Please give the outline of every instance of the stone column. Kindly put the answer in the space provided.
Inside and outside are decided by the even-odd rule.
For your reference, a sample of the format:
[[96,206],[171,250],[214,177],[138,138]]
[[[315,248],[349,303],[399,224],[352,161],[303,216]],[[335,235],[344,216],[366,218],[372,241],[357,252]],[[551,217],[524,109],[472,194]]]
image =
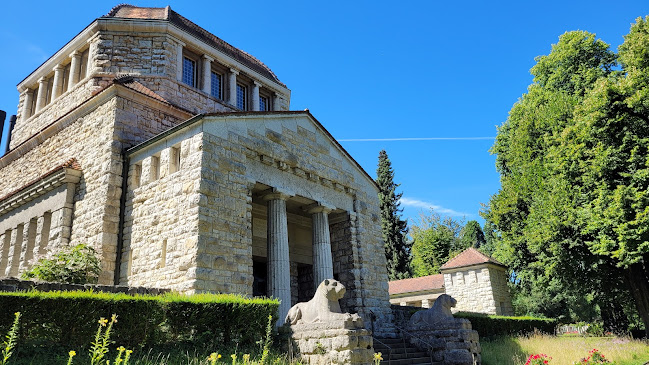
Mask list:
[[202,90],[206,93],[210,95],[211,95],[211,64],[214,60],[213,58],[207,55],[203,55],[203,86]]
[[176,60],[177,65],[176,69],[177,73],[177,80],[182,83],[183,77],[183,49],[185,45],[186,44],[178,40],[177,51],[177,62]]
[[268,294],[271,296],[280,300],[279,311],[279,318],[276,324],[278,326],[282,325],[287,314],[291,306],[290,277],[290,268],[288,235],[286,205],[286,201],[289,197],[286,193],[274,192],[264,196],[264,200],[267,201],[267,223],[268,280]]
[[261,85],[259,82],[255,81],[253,82],[252,95],[252,111],[258,111],[260,110],[259,103],[259,89]]
[[57,65],[54,69],[53,87],[52,90],[52,101],[61,95],[61,93],[63,82],[63,77],[64,67],[61,65]]
[[234,106],[238,105],[237,104],[237,86],[236,77],[239,73],[240,72],[235,69],[231,68],[229,75],[228,73],[229,81],[228,79],[229,94],[229,98],[228,103]]
[[41,77],[38,82],[39,82],[39,86],[36,104],[36,108],[35,112],[37,112],[41,110],[46,104],[48,87],[48,81],[43,77]]
[[428,299],[422,299],[422,308],[430,308],[432,304],[435,301],[432,301]]
[[71,88],[78,83],[81,66],[81,54],[79,51],[75,51],[70,54],[71,60],[70,71],[69,78],[68,87]]
[[333,209],[321,205],[317,205],[308,209],[308,213],[312,215],[313,258],[314,288],[317,288],[320,283],[326,279],[333,279],[333,266],[330,235],[328,217],[328,213]]
[[32,109],[33,103],[34,91],[29,89],[25,91],[24,98],[23,97],[22,115],[21,120],[24,121],[29,118],[33,114],[33,110]]

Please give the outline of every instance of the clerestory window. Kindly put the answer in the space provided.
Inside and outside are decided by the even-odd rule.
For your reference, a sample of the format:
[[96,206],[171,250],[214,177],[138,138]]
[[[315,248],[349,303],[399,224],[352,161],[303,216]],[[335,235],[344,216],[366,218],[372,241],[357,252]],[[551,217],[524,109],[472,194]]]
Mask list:
[[246,86],[241,84],[237,84],[236,90],[237,96],[236,100],[237,104],[237,107],[242,110],[247,110],[247,88]]
[[214,71],[211,71],[211,95],[219,99],[222,99],[222,75]]
[[183,64],[182,81],[186,84],[193,87],[197,87],[196,82],[197,69],[196,66],[196,61],[190,58],[185,56],[183,59]]

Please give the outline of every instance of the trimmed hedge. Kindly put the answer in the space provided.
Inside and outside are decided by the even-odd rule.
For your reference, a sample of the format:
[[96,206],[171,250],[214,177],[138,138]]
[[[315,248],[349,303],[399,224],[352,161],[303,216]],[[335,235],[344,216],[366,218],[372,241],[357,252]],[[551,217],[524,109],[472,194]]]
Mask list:
[[14,312],[22,312],[20,343],[71,348],[83,348],[88,346],[94,338],[100,317],[110,318],[113,313],[118,315],[117,322],[113,327],[111,338],[115,343],[130,348],[150,347],[172,343],[186,343],[196,348],[229,346],[236,342],[239,346],[250,346],[264,337],[268,316],[277,317],[278,304],[276,300],[256,298],[251,299],[236,295],[218,294],[200,294],[189,296],[171,293],[158,296],[99,293],[89,291],[75,292],[0,292],[0,334],[6,334],[12,324]]
[[521,317],[501,316],[467,312],[454,313],[454,317],[467,319],[471,321],[472,328],[478,332],[481,338],[486,337],[509,335],[522,335],[538,331],[545,333],[553,334],[557,323],[555,319],[528,317],[530,316]]

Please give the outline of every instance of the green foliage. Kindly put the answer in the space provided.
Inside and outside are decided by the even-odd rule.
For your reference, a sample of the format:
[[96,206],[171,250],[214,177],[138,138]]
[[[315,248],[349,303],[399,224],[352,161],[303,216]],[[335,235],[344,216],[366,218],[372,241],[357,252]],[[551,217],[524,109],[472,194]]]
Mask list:
[[378,194],[381,213],[381,225],[387,263],[388,275],[390,280],[395,280],[407,278],[411,277],[410,258],[410,244],[406,238],[408,231],[407,222],[401,218],[400,200],[402,193],[396,194],[396,188],[400,185],[394,183],[394,172],[386,152],[383,149],[379,154],[379,159],[377,171],[377,184],[379,188]]
[[4,365],[8,363],[9,358],[12,356],[14,348],[16,347],[18,336],[19,328],[21,313],[16,311],[14,315],[14,320],[12,325],[7,335],[5,340],[2,345],[2,359],[0,360],[0,364]]
[[52,282],[57,282],[75,284],[97,283],[101,268],[100,261],[94,249],[84,244],[79,244],[71,248],[67,248],[58,253],[51,259],[42,259],[30,270],[22,274],[23,279],[37,279]]
[[[625,313],[627,301],[633,301],[645,324],[649,327],[649,237],[649,117],[649,58],[646,51],[649,40],[647,20],[638,19],[618,53],[624,72],[612,72],[617,57],[603,41],[595,39],[595,35],[581,31],[564,33],[548,56],[540,56],[531,71],[535,82],[512,108],[506,122],[500,127],[492,152],[497,154],[497,168],[501,175],[501,190],[491,198],[489,206],[484,212],[485,219],[496,227],[499,234],[493,256],[509,266],[515,276],[518,295],[537,298],[537,306],[545,315],[553,315],[551,307],[565,308],[559,316],[570,316],[568,303],[576,303],[588,297],[599,307],[604,320],[622,323],[620,313]],[[616,298],[617,303],[611,303],[610,297]]]
[[553,334],[557,321],[554,319],[525,316],[516,317],[506,316],[489,315],[477,313],[461,312],[453,314],[457,318],[462,318],[467,319],[471,322],[472,328],[478,332],[481,338],[487,337],[511,335],[523,335],[536,332],[540,332],[549,334]]
[[459,234],[460,245],[465,249],[471,247],[477,248],[481,248],[486,243],[485,236],[481,227],[479,223],[475,220],[469,220],[466,224],[461,230]]
[[[0,313],[20,311],[23,315],[22,336],[27,346],[49,346],[80,349],[87,345],[89,339],[95,335],[93,328],[97,317],[108,317],[110,313],[119,313],[120,328],[113,335],[115,341],[129,348],[149,348],[161,346],[185,344],[191,349],[213,348],[217,346],[230,346],[235,343],[250,346],[263,336],[268,315],[276,315],[278,301],[258,298],[250,299],[235,295],[215,294],[201,294],[189,296],[170,294],[159,296],[134,296],[123,294],[83,292],[35,292],[0,293]],[[7,330],[11,325],[4,318],[0,318],[0,330]]]
[[419,221],[411,229],[411,235],[413,240],[412,253],[412,264],[413,272],[416,277],[438,274],[441,266],[448,261],[450,257],[462,251],[462,245],[460,241],[459,236],[462,227],[462,223],[455,220],[450,217],[443,217],[433,211],[428,215],[421,215]]

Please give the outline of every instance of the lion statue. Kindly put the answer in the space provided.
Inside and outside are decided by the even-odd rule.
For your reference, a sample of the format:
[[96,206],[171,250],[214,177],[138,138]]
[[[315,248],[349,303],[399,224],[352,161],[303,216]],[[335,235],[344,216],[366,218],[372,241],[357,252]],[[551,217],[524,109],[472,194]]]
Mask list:
[[450,309],[456,306],[457,301],[449,295],[445,294],[441,294],[435,301],[432,307],[426,310],[422,310],[417,312],[411,317],[409,322],[410,326],[421,324],[432,324],[442,322],[447,322],[455,320]]
[[338,300],[342,298],[346,291],[345,286],[338,281],[333,279],[326,279],[320,283],[313,298],[307,302],[298,303],[291,308],[286,317],[285,322],[291,324],[325,322],[335,320],[346,320],[350,319],[355,321],[360,318],[357,314],[341,313],[341,309]]

